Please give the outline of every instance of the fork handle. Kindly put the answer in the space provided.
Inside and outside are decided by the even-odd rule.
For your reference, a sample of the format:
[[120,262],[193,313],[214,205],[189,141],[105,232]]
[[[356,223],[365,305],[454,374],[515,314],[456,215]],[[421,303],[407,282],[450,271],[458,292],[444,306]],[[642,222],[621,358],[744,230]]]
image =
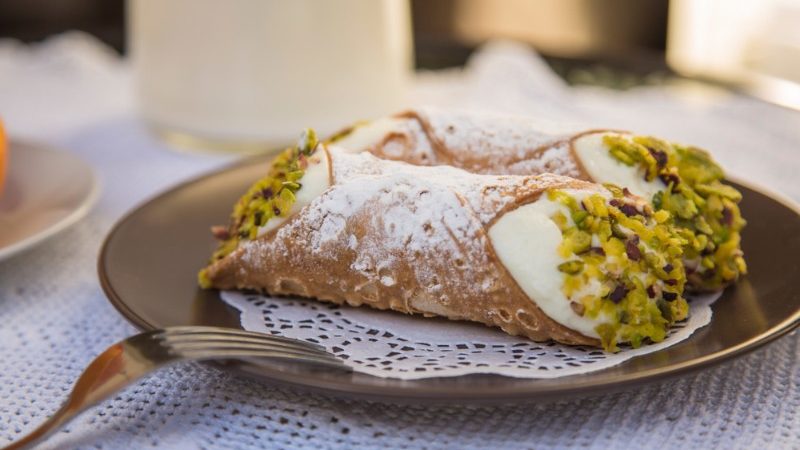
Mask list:
[[66,404],[58,410],[47,420],[35,429],[16,441],[0,450],[17,450],[28,449],[48,437],[62,425],[68,422],[77,415],[81,411],[69,411]]
[[[1,450],[15,450],[28,448],[41,440],[85,410],[152,372],[165,366],[181,362],[217,359],[272,358],[288,358],[299,361],[311,362],[341,369],[347,367],[330,354],[307,343],[288,345],[286,341],[271,337],[254,340],[252,333],[241,332],[234,340],[230,333],[217,330],[212,334],[207,327],[174,327],[161,330],[155,330],[136,335],[114,344],[92,361],[78,379],[68,399],[58,411],[41,425],[25,436]],[[194,335],[194,341],[183,339],[187,335]]]
[[136,356],[135,349],[141,348],[141,344],[152,339],[153,332],[146,332],[114,344],[93,360],[80,376],[67,400],[51,417],[24,437],[3,448],[2,450],[17,450],[29,448],[44,439],[83,411],[105,399],[142,377],[169,364],[185,360],[184,358],[163,353],[158,364],[154,364],[152,359]]
[[[165,338],[165,330],[154,330],[130,337],[112,345],[91,362],[78,379],[70,395],[63,408],[65,414],[76,414],[98,403],[143,377],[166,366],[181,362],[201,361],[215,359],[237,358],[251,356],[281,356],[278,354],[296,354],[305,353],[304,360],[320,363],[331,363],[302,350],[292,349],[276,349],[271,353],[260,348],[265,344],[244,343],[238,344],[236,351],[222,351],[218,349],[210,349],[201,341],[196,349],[191,343],[178,344]],[[179,326],[168,330],[180,330]]]

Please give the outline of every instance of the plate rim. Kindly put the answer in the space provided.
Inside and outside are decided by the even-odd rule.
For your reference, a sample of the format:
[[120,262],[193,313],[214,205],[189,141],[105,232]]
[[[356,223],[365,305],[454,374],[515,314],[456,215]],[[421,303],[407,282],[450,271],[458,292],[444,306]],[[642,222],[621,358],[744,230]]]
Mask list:
[[[725,363],[756,350],[790,333],[800,326],[800,306],[795,312],[762,333],[736,345],[724,348],[710,354],[660,368],[654,368],[621,375],[615,379],[597,383],[591,381],[548,388],[531,389],[530,384],[519,386],[499,392],[471,391],[466,388],[455,389],[438,386],[402,388],[334,381],[312,376],[299,377],[297,373],[247,364],[228,364],[220,366],[245,375],[287,386],[329,394],[380,401],[415,402],[422,400],[435,403],[485,404],[514,403],[525,401],[543,401],[603,394],[646,384],[660,382]],[[100,284],[108,300],[120,314],[138,330],[146,331],[158,328],[132,310],[115,290],[109,279],[105,269],[108,246],[122,225],[142,208],[187,186],[222,173],[253,164],[267,158],[267,154],[248,157],[187,179],[168,188],[140,202],[120,218],[108,232],[98,254],[97,267]],[[745,181],[736,176],[727,176],[726,180],[734,182],[768,197],[800,216],[800,203],[783,194],[752,181]],[[414,381],[450,378],[470,377],[476,374],[469,374],[456,377],[433,377]],[[478,376],[493,376],[505,378],[514,378],[496,374],[481,374]],[[529,379],[532,384],[538,379]]]
[[90,184],[89,192],[83,198],[76,208],[59,220],[51,224],[39,232],[6,246],[0,248],[0,262],[8,259],[37,245],[69,228],[88,215],[99,199],[101,189],[99,179],[94,168],[82,158],[69,151],[61,150],[56,146],[40,141],[13,138],[9,140],[9,149],[16,145],[22,145],[40,151],[66,155],[83,166],[88,171]]

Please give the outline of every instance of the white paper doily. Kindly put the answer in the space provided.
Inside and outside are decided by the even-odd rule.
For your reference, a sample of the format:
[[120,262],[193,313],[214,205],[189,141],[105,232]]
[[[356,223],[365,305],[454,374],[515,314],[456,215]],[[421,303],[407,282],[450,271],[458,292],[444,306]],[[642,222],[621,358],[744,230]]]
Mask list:
[[693,332],[709,323],[712,315],[710,305],[719,297],[720,293],[690,298],[690,315],[688,320],[675,325],[664,342],[644,346],[638,349],[624,348],[616,354],[607,353],[597,348],[565,345],[552,342],[538,343],[524,338],[509,336],[499,330],[478,324],[412,316],[394,312],[334,305],[309,299],[277,298],[226,290],[220,294],[224,301],[241,311],[241,324],[244,329],[308,341],[324,346],[356,371],[380,377],[407,379],[453,376],[477,373],[491,373],[523,378],[553,378],[590,372],[614,366],[634,357],[663,349],[688,338]]

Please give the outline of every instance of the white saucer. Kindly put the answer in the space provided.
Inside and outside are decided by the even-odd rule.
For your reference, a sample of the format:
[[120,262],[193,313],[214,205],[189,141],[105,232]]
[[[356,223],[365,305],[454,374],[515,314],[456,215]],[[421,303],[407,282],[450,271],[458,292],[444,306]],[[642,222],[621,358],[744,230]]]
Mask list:
[[98,194],[98,185],[91,167],[70,153],[53,149],[45,144],[11,141],[9,148],[9,164],[5,188],[0,196],[0,261],[8,258],[35,245],[74,224],[88,213]]

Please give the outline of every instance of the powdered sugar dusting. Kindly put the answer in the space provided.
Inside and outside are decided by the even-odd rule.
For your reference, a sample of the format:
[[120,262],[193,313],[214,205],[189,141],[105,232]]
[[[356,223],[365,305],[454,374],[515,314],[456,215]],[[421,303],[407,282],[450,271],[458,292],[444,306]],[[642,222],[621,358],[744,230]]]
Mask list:
[[[310,250],[314,252],[335,251],[335,247],[325,244],[343,239],[342,235],[346,230],[346,219],[361,211],[368,202],[376,202],[380,207],[381,214],[370,217],[373,227],[383,231],[377,236],[365,235],[359,240],[352,236],[346,237],[349,245],[359,250],[351,269],[386,286],[392,286],[397,282],[389,275],[400,250],[421,251],[434,247],[449,256],[460,252],[459,248],[479,233],[482,225],[463,204],[458,195],[445,186],[464,185],[476,177],[459,170],[445,167],[428,168],[432,173],[420,176],[419,168],[401,163],[380,160],[368,154],[348,154],[331,147],[336,189],[329,190],[309,206],[302,220],[312,223],[320,223],[319,232],[310,236]],[[436,290],[434,275],[420,268],[416,278]],[[512,199],[494,196],[499,208]],[[443,225],[448,228],[447,233],[434,229]]]
[[531,118],[454,110],[444,110],[427,107],[405,112],[395,117],[379,119],[371,123],[357,126],[350,136],[336,142],[352,152],[367,151],[383,159],[397,160],[419,166],[455,166],[473,173],[488,174],[500,173],[523,175],[551,173],[574,177],[582,176],[568,140],[576,133],[566,133],[564,128],[556,128]]
[[[510,203],[516,201],[521,186],[537,191],[559,185],[574,182],[561,176],[548,173],[537,176],[524,177],[504,175],[486,175],[470,173],[463,170],[448,166],[420,167],[400,162],[383,160],[366,153],[353,154],[330,146],[329,150],[338,163],[333,164],[334,184],[355,184],[345,189],[353,192],[343,196],[337,196],[337,201],[344,201],[355,207],[365,200],[358,196],[368,196],[376,190],[386,191],[404,186],[415,186],[432,200],[441,201],[443,206],[453,199],[451,191],[459,192],[460,201],[467,204],[484,225],[489,222]],[[409,220],[419,220],[420,214],[435,214],[438,208],[434,202],[430,212],[417,208],[416,215]],[[396,200],[389,196],[383,196],[380,201],[394,204]],[[330,208],[338,213],[343,206],[333,203]],[[587,189],[596,189],[595,185],[587,183],[583,186]],[[364,177],[371,174],[371,178]]]
[[[569,176],[578,176],[578,168],[569,150],[568,138],[576,133],[560,128],[556,128],[529,117],[515,116],[427,107],[415,110],[416,115],[427,124],[427,130],[436,141],[451,153],[451,157],[462,162],[471,171],[482,173],[508,173],[515,174],[556,173]],[[481,164],[473,164],[469,159],[474,159]],[[496,171],[500,167],[504,169],[500,172]]]
[[389,159],[409,161],[422,163],[426,161],[436,161],[435,153],[430,141],[421,124],[418,120],[407,119],[396,122],[393,132],[403,136],[407,139],[407,142],[400,142],[393,140],[388,140],[382,148],[383,156]]
[[568,141],[561,141],[543,149],[534,156],[527,158],[509,164],[505,173],[523,175],[546,173],[551,173],[569,176],[579,176],[578,168],[574,159],[570,151]]

